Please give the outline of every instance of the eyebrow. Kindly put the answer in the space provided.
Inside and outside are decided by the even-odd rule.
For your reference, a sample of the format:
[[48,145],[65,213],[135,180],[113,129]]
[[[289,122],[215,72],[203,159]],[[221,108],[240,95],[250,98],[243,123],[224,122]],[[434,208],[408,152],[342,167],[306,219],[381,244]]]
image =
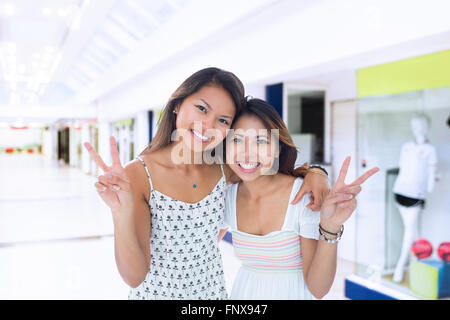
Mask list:
[[[200,98],[201,101],[205,103],[210,110],[214,109],[204,100],[205,99]],[[227,115],[222,115],[222,117],[232,119],[232,117]]]

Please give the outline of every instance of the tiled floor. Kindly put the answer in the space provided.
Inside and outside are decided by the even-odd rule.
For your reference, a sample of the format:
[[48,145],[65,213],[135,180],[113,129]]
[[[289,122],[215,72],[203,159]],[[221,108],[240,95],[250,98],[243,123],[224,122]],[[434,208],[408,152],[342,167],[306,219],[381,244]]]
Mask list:
[[[95,179],[82,173],[77,169],[68,167],[35,155],[12,156],[0,155],[0,229],[0,299],[127,299],[128,288],[120,277],[115,264],[112,232],[113,228],[109,210],[98,197],[93,186]],[[224,266],[227,289],[230,293],[233,280],[240,265],[233,253],[233,247],[228,243],[223,241],[220,245]],[[334,284],[329,294],[323,299],[343,299],[343,285],[345,276],[353,272],[353,264],[345,261],[338,261],[338,268]]]

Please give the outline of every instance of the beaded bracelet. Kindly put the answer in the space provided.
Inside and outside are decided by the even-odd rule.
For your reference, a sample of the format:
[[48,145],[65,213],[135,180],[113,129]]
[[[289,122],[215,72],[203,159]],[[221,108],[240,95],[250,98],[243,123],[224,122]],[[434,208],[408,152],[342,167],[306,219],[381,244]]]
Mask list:
[[333,233],[326,230],[320,225],[322,224],[319,224],[319,229],[324,232],[331,235],[336,236],[338,236],[340,232],[341,234],[343,230],[343,224],[341,227],[341,231],[340,231],[337,233]]
[[[344,227],[342,224],[341,229],[337,234],[329,232],[323,229],[319,223],[319,235],[320,233],[319,239],[324,240],[328,243],[335,243],[342,239],[341,238],[343,233]],[[327,238],[323,232],[325,232],[331,235],[335,235],[336,237],[331,239]]]
[[322,171],[328,176],[328,173],[325,168],[324,168],[319,165],[311,165],[310,164],[309,169],[313,169],[316,168],[321,170]]
[[324,174],[324,171],[318,168],[308,168],[307,171],[307,173],[310,172],[322,175],[328,178],[328,176],[325,172]]

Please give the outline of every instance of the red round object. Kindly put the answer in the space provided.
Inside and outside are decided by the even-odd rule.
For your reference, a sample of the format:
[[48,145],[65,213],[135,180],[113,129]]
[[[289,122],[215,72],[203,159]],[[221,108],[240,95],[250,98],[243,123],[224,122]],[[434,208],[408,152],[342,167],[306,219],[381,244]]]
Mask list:
[[442,242],[438,247],[438,254],[441,259],[445,262],[450,262],[450,242]]
[[419,259],[423,259],[428,257],[431,256],[433,249],[431,243],[427,240],[423,238],[418,238],[420,239],[415,240],[411,248],[413,254]]

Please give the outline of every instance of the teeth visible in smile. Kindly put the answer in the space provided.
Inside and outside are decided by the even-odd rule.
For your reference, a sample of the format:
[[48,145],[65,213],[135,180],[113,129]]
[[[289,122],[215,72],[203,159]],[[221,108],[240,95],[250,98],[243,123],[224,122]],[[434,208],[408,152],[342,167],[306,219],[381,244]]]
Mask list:
[[211,139],[200,134],[194,130],[191,131],[200,139],[206,141],[210,140]]
[[260,163],[239,163],[239,164],[242,168],[247,169],[247,170],[256,168],[259,164]]

